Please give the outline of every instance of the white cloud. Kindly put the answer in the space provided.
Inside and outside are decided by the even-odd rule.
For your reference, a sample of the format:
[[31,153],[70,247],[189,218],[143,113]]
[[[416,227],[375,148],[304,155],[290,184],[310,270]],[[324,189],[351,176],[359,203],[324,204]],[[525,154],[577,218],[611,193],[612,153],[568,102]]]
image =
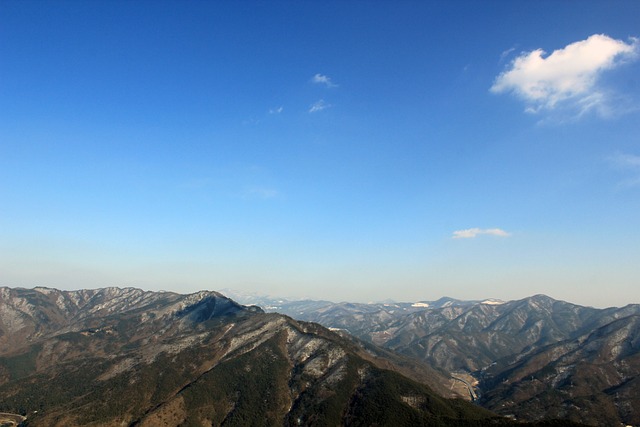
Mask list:
[[282,113],[284,107],[280,106],[276,108],[269,109],[269,114],[278,114]]
[[637,59],[640,44],[637,38],[632,38],[629,43],[603,35],[595,34],[584,40],[573,43],[548,55],[541,49],[523,53],[513,60],[507,70],[499,75],[490,89],[494,93],[511,92],[520,97],[527,103],[526,111],[534,113],[544,110],[552,110],[560,106],[568,107],[575,110],[580,114],[593,110],[603,115],[611,112],[611,107],[606,90],[598,85],[598,78],[606,71],[617,67],[627,61]]
[[511,234],[503,230],[498,228],[487,229],[473,228],[468,229],[458,230],[453,232],[452,238],[456,239],[469,238],[474,238],[480,235],[489,235],[501,237],[509,237]]
[[322,84],[329,88],[337,87],[338,85],[332,82],[331,78],[325,75],[319,74],[320,73],[316,74],[312,77],[311,82],[317,84]]
[[311,105],[309,109],[309,113],[313,113],[321,111],[327,108],[331,107],[331,104],[326,103],[323,99],[320,99],[320,100]]

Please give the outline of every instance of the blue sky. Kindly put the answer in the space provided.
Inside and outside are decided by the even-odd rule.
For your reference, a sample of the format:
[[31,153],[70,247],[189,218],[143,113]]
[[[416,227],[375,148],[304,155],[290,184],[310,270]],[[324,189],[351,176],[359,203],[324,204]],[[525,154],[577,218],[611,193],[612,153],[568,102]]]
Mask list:
[[27,287],[42,285],[67,289],[127,286],[183,292],[228,288],[277,295],[358,301],[436,299],[440,297],[515,299],[538,293],[587,305],[602,306],[640,303],[640,28],[640,2],[500,1],[402,2],[121,1],[5,1],[0,3],[0,284]]

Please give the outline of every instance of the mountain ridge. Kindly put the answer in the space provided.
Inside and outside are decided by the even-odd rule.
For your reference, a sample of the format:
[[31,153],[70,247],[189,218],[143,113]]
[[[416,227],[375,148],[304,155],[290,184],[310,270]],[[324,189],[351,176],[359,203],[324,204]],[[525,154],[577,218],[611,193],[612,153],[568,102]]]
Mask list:
[[[512,415],[522,419],[541,420],[549,416],[588,424],[617,426],[621,423],[640,424],[640,402],[635,398],[640,392],[640,341],[636,318],[640,313],[640,304],[631,304],[621,307],[596,308],[582,306],[539,294],[526,298],[494,304],[484,304],[480,301],[459,301],[449,304],[449,298],[439,299],[440,306],[425,304],[416,307],[410,303],[375,303],[371,304],[295,302],[280,303],[279,310],[296,318],[319,323],[329,327],[342,329],[360,338],[424,362],[452,375],[464,377],[483,406],[503,415]],[[580,393],[565,390],[565,384],[580,384]],[[613,348],[618,356],[594,358],[593,354],[608,354]],[[584,372],[599,380],[589,382]],[[266,311],[277,311],[273,306]]]
[[[168,425],[369,425],[377,421],[382,425],[478,425],[483,420],[508,425],[509,421],[460,399],[446,399],[437,393],[447,393],[447,378],[435,371],[372,345],[333,332],[319,325],[241,305],[216,292],[206,291],[188,295],[115,288],[79,291],[60,291],[47,288],[27,289],[1,288],[0,295],[0,411],[26,414],[26,426],[123,425],[149,426]],[[414,381],[420,378],[431,382],[439,392],[422,382]],[[401,375],[403,371],[412,375],[413,380]],[[387,407],[382,413],[379,402],[384,402]]]

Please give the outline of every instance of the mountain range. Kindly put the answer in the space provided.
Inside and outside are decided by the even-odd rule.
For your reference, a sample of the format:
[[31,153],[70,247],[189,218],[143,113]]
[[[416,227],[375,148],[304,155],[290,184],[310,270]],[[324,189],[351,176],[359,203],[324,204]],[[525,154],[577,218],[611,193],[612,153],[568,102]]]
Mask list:
[[22,418],[24,426],[91,426],[312,425],[508,425],[528,422],[543,425],[640,425],[640,305],[599,309],[581,306],[539,295],[514,301],[485,300],[463,301],[450,298],[409,303],[384,302],[366,304],[307,300],[296,301],[252,295],[248,298],[225,290],[234,300],[211,290],[187,295],[116,288],[70,291],[43,288],[25,289],[0,287],[0,413],[6,413],[7,426]]
[[[594,425],[640,425],[640,305],[598,309],[556,300],[544,295],[506,302],[497,300],[463,301],[450,298],[414,303],[334,303],[326,301],[293,301],[263,298],[262,305],[268,310],[287,314],[297,319],[316,322],[330,328],[341,329],[359,338],[422,361],[446,374],[464,381],[469,387],[471,396],[478,404],[499,414],[529,420],[556,418]],[[235,295],[240,301],[243,295]]]
[[0,412],[24,417],[24,426],[205,426],[386,425],[509,425],[513,422],[456,396],[451,386],[455,381],[439,370],[346,334],[334,332],[318,324],[296,320],[282,314],[266,313],[258,307],[241,305],[217,292],[204,291],[189,295],[116,288],[70,291],[43,288],[25,289],[0,287]]

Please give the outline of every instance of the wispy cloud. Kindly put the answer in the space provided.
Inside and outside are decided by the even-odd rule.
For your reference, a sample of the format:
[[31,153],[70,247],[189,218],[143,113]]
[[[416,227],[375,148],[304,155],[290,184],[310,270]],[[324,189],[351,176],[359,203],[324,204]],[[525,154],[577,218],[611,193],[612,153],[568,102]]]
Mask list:
[[276,189],[264,187],[246,187],[243,192],[243,197],[246,199],[260,199],[264,200],[276,198],[280,196],[280,192]]
[[333,82],[330,77],[318,73],[313,76],[311,80],[312,83],[325,85],[326,87],[331,88],[338,87],[338,85],[334,83]]
[[620,182],[617,186],[626,188],[633,187],[640,187],[640,156],[631,154],[617,153],[608,159],[610,163],[618,169],[624,170],[627,175],[627,178]]
[[453,232],[452,238],[457,239],[475,238],[479,235],[489,235],[501,237],[509,237],[511,234],[503,230],[498,228],[487,229],[473,228],[468,229],[458,230]]
[[283,109],[283,107],[281,106],[278,107],[269,109],[269,114],[278,114],[282,113]]
[[318,100],[318,101],[311,105],[308,111],[309,113],[313,113],[321,111],[330,107],[331,107],[331,104],[326,103],[323,99]]
[[620,153],[616,153],[615,155],[610,157],[610,159],[613,163],[622,168],[626,168],[639,169],[640,171],[640,156],[631,154]]
[[640,44],[638,39],[632,37],[628,43],[604,35],[596,34],[584,40],[570,44],[547,55],[542,49],[522,53],[509,65],[508,69],[499,75],[490,89],[494,93],[510,92],[525,100],[527,112],[536,113],[544,110],[549,111],[560,107],[569,108],[580,115],[592,110],[604,116],[612,112],[611,94],[598,84],[598,79],[605,71],[613,69],[626,62],[637,59]]
[[502,52],[500,56],[500,62],[501,62],[505,61],[508,56],[516,50],[515,46]]

